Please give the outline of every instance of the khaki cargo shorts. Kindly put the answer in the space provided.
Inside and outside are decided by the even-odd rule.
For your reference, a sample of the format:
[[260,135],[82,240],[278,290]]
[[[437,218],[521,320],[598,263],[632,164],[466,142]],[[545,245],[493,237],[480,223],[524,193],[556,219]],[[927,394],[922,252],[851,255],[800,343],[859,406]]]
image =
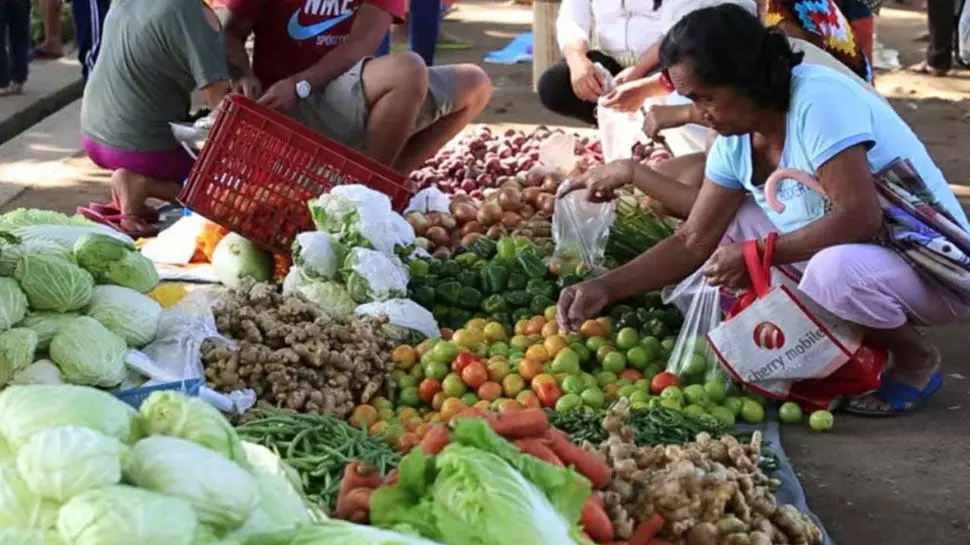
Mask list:
[[[365,99],[362,78],[363,67],[371,58],[366,58],[332,81],[322,92],[316,91],[307,99],[299,101],[297,105],[288,115],[313,130],[356,150],[362,150],[366,140],[366,123],[370,112]],[[453,111],[454,105],[454,87],[455,67],[446,65],[429,67],[429,90],[424,103],[419,111],[412,134],[419,132]]]

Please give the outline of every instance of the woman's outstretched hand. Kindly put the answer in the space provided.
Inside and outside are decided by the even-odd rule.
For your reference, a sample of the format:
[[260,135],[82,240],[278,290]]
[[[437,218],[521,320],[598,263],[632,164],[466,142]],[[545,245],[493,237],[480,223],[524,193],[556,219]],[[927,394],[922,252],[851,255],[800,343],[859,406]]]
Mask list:
[[591,169],[572,178],[560,192],[559,197],[580,189],[586,189],[588,193],[587,197],[590,202],[607,202],[614,199],[616,190],[628,184],[632,183],[637,165],[632,159],[620,159]]
[[560,327],[567,331],[573,332],[578,331],[583,322],[599,315],[610,302],[609,292],[601,285],[600,279],[592,279],[568,287],[561,292],[557,306],[557,321]]

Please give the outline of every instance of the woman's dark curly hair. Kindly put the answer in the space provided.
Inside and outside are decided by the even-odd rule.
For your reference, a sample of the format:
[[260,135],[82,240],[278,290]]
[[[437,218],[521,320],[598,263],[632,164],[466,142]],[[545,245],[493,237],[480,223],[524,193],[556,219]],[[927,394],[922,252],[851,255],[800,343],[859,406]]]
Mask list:
[[801,63],[803,55],[792,50],[786,37],[778,30],[764,27],[760,21],[740,6],[733,4],[724,4],[717,6],[698,10],[685,16],[667,33],[660,47],[660,63],[663,70],[688,59],[693,76],[707,85],[727,85],[736,89],[760,106],[777,111],[786,112],[790,101],[792,68]]

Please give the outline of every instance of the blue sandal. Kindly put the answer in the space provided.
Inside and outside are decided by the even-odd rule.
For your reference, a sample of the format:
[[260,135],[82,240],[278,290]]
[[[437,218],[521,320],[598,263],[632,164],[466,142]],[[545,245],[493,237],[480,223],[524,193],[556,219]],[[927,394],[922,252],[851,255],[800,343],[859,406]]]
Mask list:
[[847,400],[842,407],[843,411],[852,414],[865,416],[882,417],[894,416],[915,410],[920,407],[942,387],[944,381],[942,373],[938,371],[933,375],[925,388],[919,390],[911,386],[893,381],[887,378],[883,378],[879,389],[871,395],[886,402],[891,408],[871,408],[853,407],[852,402],[866,397],[856,398]]

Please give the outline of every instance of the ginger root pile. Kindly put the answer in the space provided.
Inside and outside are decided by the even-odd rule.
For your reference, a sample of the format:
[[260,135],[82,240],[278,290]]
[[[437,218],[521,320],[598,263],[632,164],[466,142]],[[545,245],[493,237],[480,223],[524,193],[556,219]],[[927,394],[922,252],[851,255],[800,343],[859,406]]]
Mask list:
[[823,542],[821,531],[811,520],[791,505],[778,505],[772,492],[780,483],[767,477],[758,467],[762,437],[756,431],[748,445],[729,435],[716,440],[706,433],[699,434],[695,442],[682,445],[639,447],[633,443],[633,431],[627,424],[628,407],[621,402],[604,420],[603,425],[610,436],[598,449],[614,469],[614,480],[604,495],[607,511],[613,521],[619,538],[629,538],[636,526],[657,513],[667,522],[658,536],[676,545],[811,545]]
[[346,419],[356,406],[379,394],[392,397],[394,384],[389,372],[394,368],[389,356],[394,346],[381,330],[387,320],[380,318],[329,318],[319,307],[296,294],[282,295],[275,285],[248,281],[214,306],[213,311],[219,332],[237,342],[236,350],[209,341],[202,346],[202,353],[207,382],[215,389],[225,391],[247,388],[255,390],[261,407],[278,407],[302,412],[328,414]]

